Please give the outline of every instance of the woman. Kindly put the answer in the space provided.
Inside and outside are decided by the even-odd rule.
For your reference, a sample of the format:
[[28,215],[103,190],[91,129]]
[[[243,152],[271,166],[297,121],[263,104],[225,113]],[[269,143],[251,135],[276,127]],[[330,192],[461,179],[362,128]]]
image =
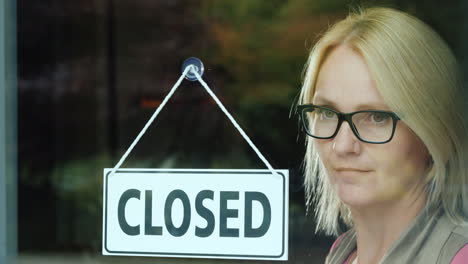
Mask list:
[[308,136],[305,163],[305,182],[309,205],[314,203],[318,230],[337,235],[344,224],[349,230],[335,240],[325,263],[357,263],[361,264],[382,263],[468,263],[468,160],[466,139],[468,132],[462,112],[464,108],[461,94],[461,83],[455,58],[443,40],[424,23],[405,13],[387,8],[371,8],[352,14],[328,30],[311,52],[307,65],[298,110]]

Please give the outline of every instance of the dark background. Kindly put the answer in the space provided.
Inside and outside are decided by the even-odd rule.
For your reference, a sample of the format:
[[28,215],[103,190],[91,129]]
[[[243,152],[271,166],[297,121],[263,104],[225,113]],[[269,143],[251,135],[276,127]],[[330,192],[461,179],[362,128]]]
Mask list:
[[[289,113],[299,92],[303,67],[309,51],[319,35],[333,22],[345,17],[352,6],[393,6],[417,16],[437,30],[453,49],[466,73],[467,19],[468,4],[461,0],[445,1],[414,1],[272,0],[238,0],[234,1],[202,0],[40,0],[18,0],[18,130],[19,172],[18,237],[20,254],[63,252],[81,254],[101,254],[102,169],[114,166],[181,74],[181,63],[190,56],[200,57],[205,65],[205,80],[275,169],[290,169],[290,263],[321,263],[333,239],[315,233],[313,219],[305,213],[301,165],[304,152],[304,134],[300,131],[297,118]],[[185,80],[122,167],[155,168],[264,168],[263,164],[200,85]]]

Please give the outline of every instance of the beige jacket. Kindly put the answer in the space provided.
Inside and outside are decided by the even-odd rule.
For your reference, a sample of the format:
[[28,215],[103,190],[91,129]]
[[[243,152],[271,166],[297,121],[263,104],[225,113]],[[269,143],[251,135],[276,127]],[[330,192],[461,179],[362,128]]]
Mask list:
[[[403,264],[407,263],[416,264],[449,264],[457,252],[466,244],[468,244],[468,226],[462,226],[452,223],[449,218],[445,215],[441,209],[435,210],[424,209],[418,216],[410,226],[393,245],[384,256],[379,264]],[[341,239],[326,258],[326,264],[343,264],[349,256],[356,248],[356,232],[352,229],[344,234]]]

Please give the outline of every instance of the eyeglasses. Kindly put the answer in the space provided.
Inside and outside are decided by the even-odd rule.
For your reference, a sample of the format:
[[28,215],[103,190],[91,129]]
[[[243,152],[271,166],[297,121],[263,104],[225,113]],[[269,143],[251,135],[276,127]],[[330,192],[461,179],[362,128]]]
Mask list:
[[304,130],[309,136],[320,139],[329,139],[336,136],[343,121],[347,121],[355,136],[365,143],[381,144],[389,142],[393,137],[397,122],[400,118],[395,113],[387,111],[373,110],[358,111],[350,113],[342,113],[326,107],[318,106],[310,104],[296,106],[300,116]]

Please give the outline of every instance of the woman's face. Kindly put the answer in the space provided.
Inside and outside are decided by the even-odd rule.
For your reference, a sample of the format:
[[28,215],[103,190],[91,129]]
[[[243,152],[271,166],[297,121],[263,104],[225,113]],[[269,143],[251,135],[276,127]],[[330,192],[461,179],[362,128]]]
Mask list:
[[[375,144],[365,143],[356,138],[347,122],[343,122],[337,135],[330,139],[314,139],[314,143],[332,184],[340,198],[346,204],[355,208],[364,208],[372,206],[379,206],[414,200],[420,195],[423,189],[422,178],[427,172],[429,156],[426,148],[422,142],[402,121],[398,121],[394,136],[390,142],[383,144]],[[312,103],[316,105],[327,106],[341,112],[347,113],[362,110],[381,110],[392,111],[384,102],[371,77],[368,68],[361,56],[350,48],[343,45],[332,50],[323,64],[319,73]]]

